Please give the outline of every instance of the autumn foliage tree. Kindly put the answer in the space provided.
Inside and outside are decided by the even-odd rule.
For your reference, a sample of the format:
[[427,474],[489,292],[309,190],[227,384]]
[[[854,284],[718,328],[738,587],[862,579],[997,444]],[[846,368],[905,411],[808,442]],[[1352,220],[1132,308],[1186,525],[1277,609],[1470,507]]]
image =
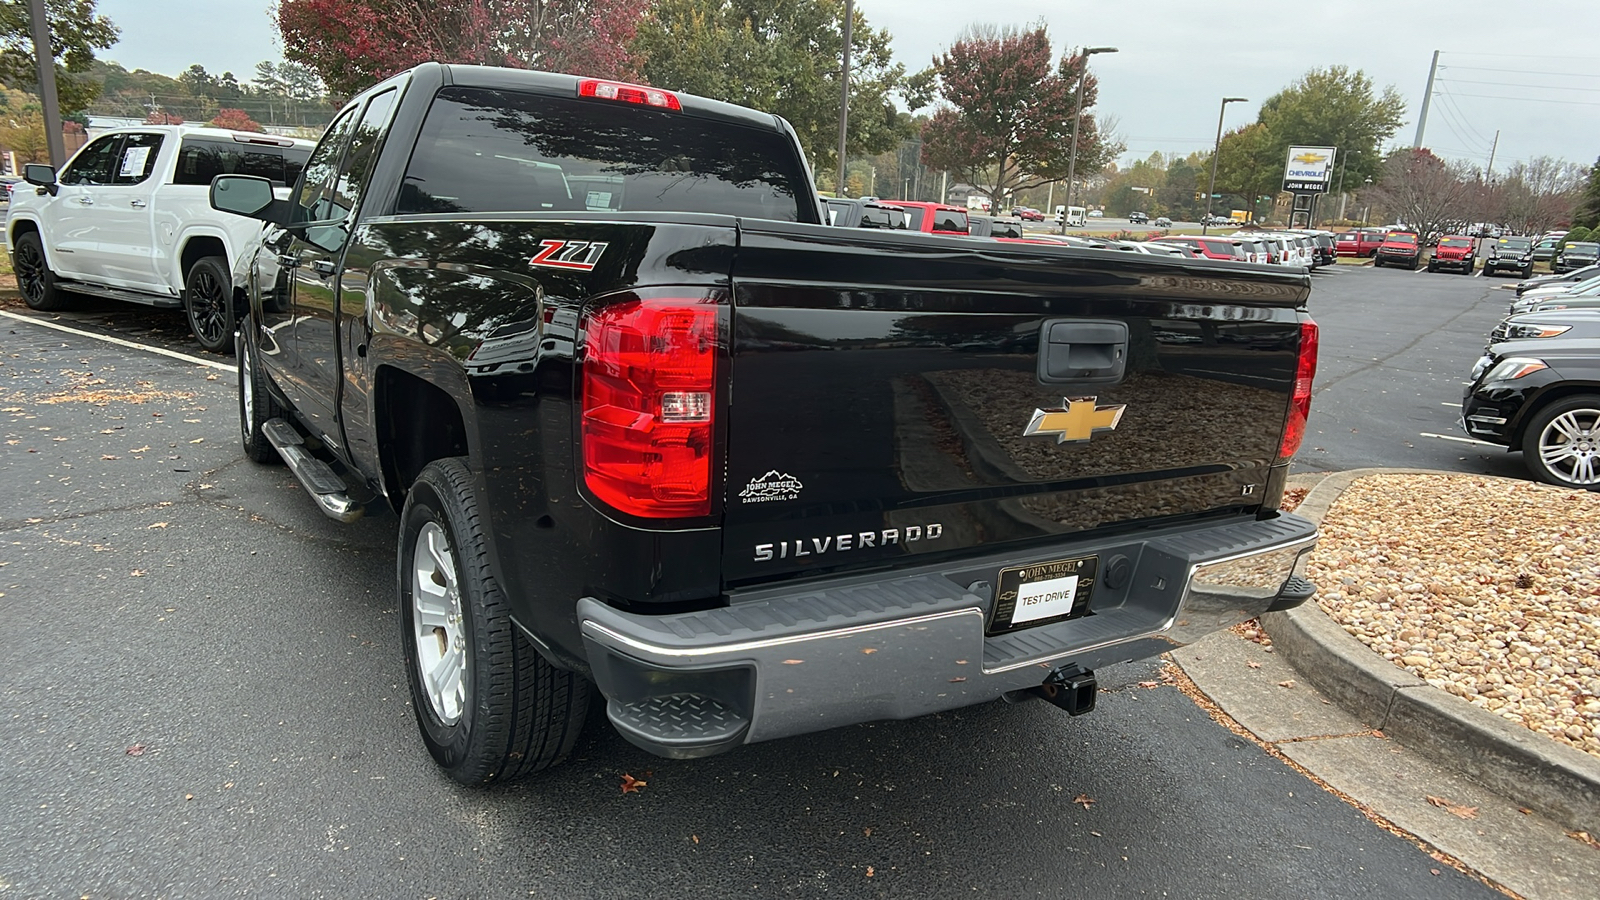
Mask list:
[[611,78],[631,78],[637,75],[637,61],[628,49],[651,0],[454,0],[448,4],[423,0],[279,0],[277,22],[288,59],[308,65],[334,93],[351,95],[390,75],[425,61],[530,68]]
[[261,132],[263,127],[240,108],[220,108],[217,114],[209,123],[212,127],[244,132]]
[[1044,25],[1026,29],[974,26],[962,33],[948,51],[933,60],[939,106],[922,130],[924,163],[933,168],[945,170],[994,197],[1005,197],[1017,191],[1067,177],[1075,119],[1080,123],[1076,173],[1083,175],[1097,172],[1122,149],[1105,141],[1088,109],[1096,104],[1097,80],[1089,74],[1083,86],[1083,109],[1078,108],[1078,80],[1086,74],[1084,55],[1054,56]]
[[1393,216],[1423,236],[1436,232],[1442,233],[1467,220],[1469,202],[1477,181],[1475,173],[1463,164],[1443,160],[1425,148],[1408,148],[1393,151],[1383,163],[1379,180],[1373,191],[1373,199]]

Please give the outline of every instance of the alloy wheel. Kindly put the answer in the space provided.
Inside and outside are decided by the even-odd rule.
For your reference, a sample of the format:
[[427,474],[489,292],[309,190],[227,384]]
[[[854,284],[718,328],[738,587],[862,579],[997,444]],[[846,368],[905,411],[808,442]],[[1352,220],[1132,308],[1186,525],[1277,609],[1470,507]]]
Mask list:
[[443,725],[453,725],[460,719],[466,699],[467,671],[467,649],[458,569],[445,532],[436,522],[428,522],[420,530],[415,540],[411,578],[411,593],[413,608],[413,643],[418,672],[434,714]]
[[208,345],[219,344],[226,336],[228,303],[230,299],[229,292],[208,268],[202,266],[196,268],[191,274],[187,289],[191,320],[197,335]]
[[1587,486],[1600,484],[1600,409],[1574,409],[1557,416],[1548,423],[1540,433],[1538,447],[1540,459],[1553,475],[1572,485]]
[[31,304],[37,304],[43,299],[45,292],[45,265],[42,253],[36,243],[28,241],[18,243],[14,262],[16,279],[20,291]]

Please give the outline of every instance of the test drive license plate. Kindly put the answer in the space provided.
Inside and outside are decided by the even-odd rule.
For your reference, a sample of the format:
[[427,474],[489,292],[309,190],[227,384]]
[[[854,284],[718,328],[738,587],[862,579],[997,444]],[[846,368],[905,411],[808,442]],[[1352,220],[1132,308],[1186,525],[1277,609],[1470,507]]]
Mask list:
[[987,631],[994,634],[1078,617],[1087,614],[1098,565],[1098,556],[1044,562],[1002,569],[999,575],[996,605]]

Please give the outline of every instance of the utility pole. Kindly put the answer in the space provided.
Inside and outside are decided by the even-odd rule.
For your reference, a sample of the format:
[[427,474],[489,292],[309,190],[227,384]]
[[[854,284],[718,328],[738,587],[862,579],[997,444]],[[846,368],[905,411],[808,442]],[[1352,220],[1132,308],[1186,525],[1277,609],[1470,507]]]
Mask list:
[[839,137],[836,194],[840,197],[845,197],[846,173],[846,141],[847,135],[850,69],[853,20],[853,0],[845,0],[841,86],[841,105],[839,119]]
[[1485,175],[1485,184],[1492,183],[1492,171],[1497,150],[1498,140],[1501,131],[1497,129],[1492,146],[1488,164]]
[[1420,111],[1418,124],[1413,144],[1413,149],[1419,149],[1422,145],[1440,53],[1436,49],[1433,53],[1423,102]]
[[[1079,127],[1083,114],[1082,105],[1090,58],[1093,54],[1119,52],[1117,47],[1087,47],[1082,50],[1083,63],[1078,78],[1077,95],[1070,151],[1066,206],[1070,209],[1074,200],[1075,178],[1075,168],[1079,137]],[[1061,233],[1065,234],[1069,217],[1068,210],[1064,210],[1062,218]]]
[[1226,107],[1230,102],[1248,102],[1247,98],[1225,97],[1221,101],[1219,112],[1219,117],[1213,154],[1209,185],[1206,197],[1206,210],[1202,222],[1202,234],[1208,233],[1209,221],[1211,216],[1212,196],[1215,191],[1216,176],[1220,151],[1220,140]]
[[59,169],[65,162],[65,152],[58,96],[55,82],[53,52],[51,44],[49,23],[45,9],[45,0],[29,0],[29,9],[32,39],[34,46],[45,133],[51,165]]

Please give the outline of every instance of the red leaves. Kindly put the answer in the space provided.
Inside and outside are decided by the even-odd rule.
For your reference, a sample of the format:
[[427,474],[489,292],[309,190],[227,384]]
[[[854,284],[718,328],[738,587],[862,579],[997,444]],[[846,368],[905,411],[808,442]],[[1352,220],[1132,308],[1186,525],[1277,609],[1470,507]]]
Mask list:
[[1429,804],[1443,809],[1459,818],[1468,819],[1477,817],[1478,808],[1457,804],[1445,798],[1430,795],[1425,798]]
[[263,127],[241,109],[229,108],[220,108],[217,114],[209,124],[214,127],[236,131],[251,132],[261,132]]
[[448,5],[421,0],[282,0],[276,18],[288,58],[311,66],[334,93],[353,94],[394,73],[426,61],[495,65],[636,80],[636,62],[629,48],[648,3],[644,0],[462,0]]
[[625,794],[633,792],[638,792],[649,784],[645,781],[636,779],[630,774],[625,773],[622,775],[621,788],[621,792]]
[[1074,798],[1073,802],[1082,806],[1088,811],[1096,801],[1092,798],[1085,794],[1081,793]]
[[129,756],[142,756],[146,751],[146,746],[140,743],[136,743],[125,749],[125,754]]

